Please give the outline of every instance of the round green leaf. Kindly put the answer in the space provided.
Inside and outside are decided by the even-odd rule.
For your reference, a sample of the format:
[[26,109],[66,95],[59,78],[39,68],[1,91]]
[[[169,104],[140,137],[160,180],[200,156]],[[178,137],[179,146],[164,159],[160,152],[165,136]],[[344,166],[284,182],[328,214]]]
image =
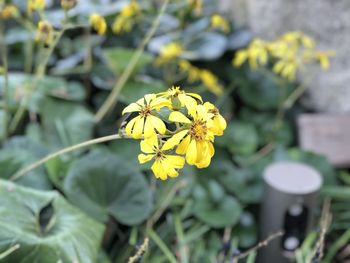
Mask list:
[[4,251],[15,244],[19,244],[20,248],[5,258],[6,262],[77,262],[92,263],[96,261],[104,229],[103,225],[93,220],[68,203],[63,197],[56,192],[52,191],[40,191],[22,187],[6,181],[0,180],[0,251]]
[[242,209],[240,205],[237,200],[233,197],[226,195],[218,202],[214,202],[209,198],[196,200],[194,206],[194,215],[199,219],[210,226],[220,228],[220,227],[233,226],[238,222]]
[[64,182],[64,190],[71,202],[75,204],[91,216],[103,222],[107,221],[109,215],[113,216],[118,222],[128,225],[133,225],[138,224],[147,218],[152,210],[152,198],[151,191],[144,177],[138,170],[128,163],[122,158],[107,151],[95,151],[73,163]]

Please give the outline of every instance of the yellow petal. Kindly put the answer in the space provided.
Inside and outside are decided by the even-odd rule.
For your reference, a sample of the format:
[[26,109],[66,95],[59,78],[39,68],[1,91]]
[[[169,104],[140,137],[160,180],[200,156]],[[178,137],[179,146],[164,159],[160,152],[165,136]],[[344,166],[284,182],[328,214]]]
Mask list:
[[193,93],[186,93],[186,94],[191,96],[201,101],[202,102],[203,101],[200,95]]
[[122,114],[129,113],[129,112],[133,112],[140,111],[141,108],[140,105],[139,105],[135,103],[132,103],[126,107],[123,111]]
[[184,166],[185,162],[185,158],[181,156],[173,155],[167,155],[167,159],[172,165],[174,167],[177,169],[181,169]]
[[169,120],[175,122],[183,123],[187,123],[190,124],[191,122],[185,115],[178,111],[176,111],[172,112],[169,116]]
[[167,175],[164,170],[163,166],[160,161],[156,160],[152,166],[151,168],[156,177],[157,178],[161,178],[159,179],[165,180],[167,179]]
[[188,148],[190,142],[191,136],[189,135],[184,139],[182,141],[177,148],[176,151],[177,154],[185,154]]
[[219,114],[217,117],[218,121],[219,121],[220,127],[222,130],[225,130],[227,126],[226,120]]
[[147,105],[149,105],[151,101],[155,99],[156,97],[156,95],[154,94],[146,94],[144,97]]
[[152,122],[151,124],[151,119],[149,118],[150,117],[149,115],[146,119],[144,127],[144,137],[146,138],[150,137],[155,134],[155,131]]
[[149,103],[151,104],[149,104],[152,109],[154,109],[158,110],[163,107],[171,107],[171,103],[168,99],[162,98],[156,98]]
[[153,126],[160,134],[164,134],[166,131],[166,124],[165,126],[164,122],[159,118],[151,115],[147,117],[150,119],[150,120]]
[[138,159],[140,163],[141,164],[145,163],[151,160],[153,160],[151,159],[155,156],[154,155],[150,155],[140,154],[138,155]]
[[132,133],[132,137],[135,139],[138,139],[142,137],[142,133],[144,124],[144,119],[145,118],[141,117],[140,118],[136,120]]
[[186,153],[186,160],[188,164],[192,165],[196,163],[197,159],[197,149],[196,142],[195,140],[191,140]]
[[180,142],[188,132],[188,130],[184,130],[177,133],[167,140],[162,147],[162,150],[168,150],[174,148],[174,146],[178,145]]
[[145,153],[154,153],[158,148],[158,140],[157,136],[152,136],[140,142],[141,151]]
[[138,116],[130,120],[126,126],[125,131],[127,135],[132,136],[132,130],[136,121],[136,120],[140,119],[140,116]]

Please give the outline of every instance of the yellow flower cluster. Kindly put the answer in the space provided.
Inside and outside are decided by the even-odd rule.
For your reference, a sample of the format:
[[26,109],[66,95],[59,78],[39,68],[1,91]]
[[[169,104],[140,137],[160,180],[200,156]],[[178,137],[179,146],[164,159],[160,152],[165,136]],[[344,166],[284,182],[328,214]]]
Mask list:
[[3,19],[9,19],[15,17],[19,15],[19,11],[16,6],[15,6],[11,4],[7,4],[9,5],[5,5],[0,11],[0,18]]
[[27,10],[30,15],[33,11],[40,11],[44,10],[45,6],[45,0],[28,0],[27,5]]
[[228,33],[230,30],[230,26],[228,22],[225,18],[220,15],[216,14],[215,14],[211,16],[210,23],[211,28],[215,29],[219,29],[223,31],[224,33]]
[[107,25],[105,20],[102,16],[95,13],[90,16],[90,23],[91,25],[98,34],[101,35],[105,34],[107,30]]
[[210,71],[206,69],[201,69],[192,65],[191,63],[186,60],[179,60],[178,63],[179,67],[181,71],[187,74],[189,83],[192,83],[196,81],[201,81],[203,84],[209,91],[218,96],[222,95],[224,89],[220,83],[219,82],[217,77]]
[[315,43],[312,38],[300,32],[288,32],[276,40],[269,42],[259,39],[253,40],[249,46],[245,49],[238,51],[233,61],[234,66],[241,66],[245,61],[249,61],[249,64],[252,69],[256,69],[257,67],[266,65],[271,57],[273,64],[273,71],[291,81],[296,78],[297,71],[301,69],[306,65],[316,62],[325,70],[329,68],[329,60],[330,56],[334,55],[333,52],[327,51],[319,51],[315,50]]
[[[178,170],[182,168],[186,162],[190,165],[194,165],[199,168],[203,168],[208,167],[214,154],[214,149],[213,142],[215,136],[221,136],[226,128],[226,122],[214,105],[208,102],[203,103],[202,99],[198,94],[185,92],[178,87],[174,87],[165,92],[154,94],[149,94],[129,105],[123,110],[123,114],[128,113],[137,113],[137,116],[129,120],[125,128],[125,133],[135,139],[142,139],[140,144],[142,153],[138,155],[138,159],[141,164],[153,160],[154,162],[151,168],[156,177],[165,181],[168,177],[175,177],[179,175]],[[159,114],[161,109],[166,109],[171,112],[165,117]]]
[[135,1],[131,1],[128,5],[124,6],[119,15],[118,15],[113,23],[112,27],[112,31],[117,34],[119,34],[125,32],[130,32],[135,23],[135,19],[136,15],[140,13],[141,9],[137,2]]
[[161,65],[166,64],[171,62],[175,62],[183,73],[187,74],[189,84],[197,81],[201,81],[206,88],[211,92],[218,96],[222,94],[224,89],[220,84],[217,78],[213,73],[208,70],[199,68],[194,66],[186,60],[178,58],[182,54],[184,50],[181,44],[175,42],[171,42],[163,46],[160,53],[155,62],[157,65]]
[[54,30],[51,24],[47,21],[41,20],[38,24],[36,36],[36,41],[44,44],[45,47],[48,47],[52,42],[54,38]]
[[77,5],[78,1],[79,0],[61,0],[61,7],[65,10],[67,11],[73,8]]

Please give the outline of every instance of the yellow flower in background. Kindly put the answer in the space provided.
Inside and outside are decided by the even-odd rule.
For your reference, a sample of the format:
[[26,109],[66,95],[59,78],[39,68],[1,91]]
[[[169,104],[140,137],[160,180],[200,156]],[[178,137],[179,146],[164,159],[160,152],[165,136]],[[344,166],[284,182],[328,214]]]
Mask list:
[[233,61],[234,66],[238,67],[242,65],[246,60],[249,60],[249,64],[252,69],[256,69],[259,66],[264,65],[267,63],[268,59],[268,53],[267,46],[265,42],[259,39],[256,39],[252,41],[252,42],[248,47],[247,49],[242,50],[238,51],[236,56]]
[[119,34],[125,32],[130,32],[135,23],[135,16],[139,14],[141,10],[140,6],[138,5],[136,1],[131,1],[130,3],[125,6],[124,6],[119,15],[118,15],[113,23],[112,27],[112,31],[117,34]]
[[157,132],[160,134],[164,134],[166,131],[166,127],[163,121],[159,118],[154,115],[154,111],[159,111],[163,107],[171,107],[171,104],[169,100],[162,98],[157,98],[155,94],[149,94],[144,96],[144,98],[139,99],[136,103],[132,103],[125,108],[122,113],[122,114],[136,112],[140,113],[138,116],[130,120],[126,126],[125,130],[126,134],[132,136],[135,140],[143,137],[147,138],[153,136]]
[[105,19],[100,15],[94,13],[94,14],[91,15],[89,20],[91,25],[96,31],[99,35],[101,35],[105,34],[107,29],[107,25]]
[[210,22],[211,28],[218,29],[222,30],[223,32],[228,33],[230,31],[230,27],[228,22],[225,18],[220,15],[216,14],[215,14],[211,16],[211,18]]
[[41,19],[38,24],[36,36],[36,41],[44,44],[44,46],[49,46],[52,42],[54,38],[54,30],[52,26],[49,22],[42,20]]
[[191,9],[193,9],[195,14],[197,15],[201,15],[203,10],[203,5],[202,0],[188,0],[188,3]]
[[44,10],[45,6],[45,0],[28,0],[27,5],[27,10],[30,15],[33,11],[40,11]]
[[223,87],[219,84],[218,79],[213,73],[208,70],[201,70],[199,74],[199,77],[202,82],[203,82],[204,86],[208,88],[208,90],[215,94],[215,95],[220,96],[223,92]]
[[65,11],[66,9],[66,11],[71,9],[75,7],[77,4],[78,0],[61,0],[61,6]]
[[19,15],[19,11],[15,5],[9,4],[10,5],[5,5],[3,9],[0,12],[0,18],[5,19],[9,19],[15,17]]
[[165,45],[161,48],[159,56],[156,60],[156,64],[159,65],[163,64],[168,63],[180,56],[183,51],[183,48],[181,44],[180,43],[172,42]]
[[170,149],[167,149],[164,146],[160,147],[159,146],[158,138],[154,135],[146,140],[141,141],[141,151],[146,154],[139,154],[138,157],[139,162],[142,164],[149,161],[154,160],[154,163],[151,168],[156,177],[162,180],[166,180],[169,177],[177,177],[179,173],[178,174],[178,169],[182,169],[185,163],[185,158],[181,156],[168,154],[165,152]]

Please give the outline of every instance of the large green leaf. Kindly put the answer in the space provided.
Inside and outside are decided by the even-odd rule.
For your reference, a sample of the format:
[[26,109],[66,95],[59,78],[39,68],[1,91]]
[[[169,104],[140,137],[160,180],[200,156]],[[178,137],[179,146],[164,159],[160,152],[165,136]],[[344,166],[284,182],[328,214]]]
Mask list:
[[[116,48],[112,48],[104,49],[103,52],[105,58],[106,58],[108,66],[112,69],[114,73],[120,74],[123,72],[129,63],[135,51],[134,49],[125,48],[119,47],[114,47]],[[137,63],[135,69],[135,71],[137,71],[153,60],[153,56],[151,54],[147,53],[143,53]]]
[[236,122],[228,125],[228,126],[223,136],[217,138],[216,143],[220,146],[227,147],[232,154],[244,155],[248,155],[253,154],[256,150],[258,146],[258,135],[254,125],[247,122]]
[[40,112],[42,119],[42,129],[44,140],[55,147],[59,147],[71,145],[76,144],[91,139],[94,122],[92,113],[83,106],[75,103],[56,100],[48,99],[41,105]]
[[[0,151],[0,178],[6,179],[10,178],[13,174],[23,167],[32,163],[43,157],[48,153],[46,147],[38,142],[32,140],[25,137],[13,137],[3,145],[3,147]],[[46,175],[43,167],[39,167],[18,180],[18,183],[38,189],[51,189],[52,187]]]
[[152,209],[152,194],[143,175],[135,168],[122,158],[107,151],[100,150],[91,153],[72,164],[64,183],[64,188],[65,192],[71,201],[83,210],[93,217],[103,222],[107,221],[109,215],[112,215],[118,222],[128,225],[132,225],[140,223],[148,217]]
[[[9,73],[9,89],[10,107],[17,107],[20,102],[22,97],[27,93],[27,105],[30,110],[35,112],[39,111],[41,102],[44,100],[45,96],[49,96],[64,99],[64,100],[79,101],[83,100],[85,97],[85,91],[82,85],[76,82],[68,82],[61,78],[46,76],[38,81],[35,76],[26,74],[18,73]],[[0,93],[2,93],[4,88],[4,77],[0,77]],[[31,85],[36,84],[34,87]]]
[[4,251],[15,244],[19,244],[20,248],[5,258],[2,262],[77,262],[92,263],[96,261],[97,255],[104,230],[104,226],[91,219],[70,204],[59,194],[53,191],[39,191],[16,185],[6,181],[0,180],[0,251]]

